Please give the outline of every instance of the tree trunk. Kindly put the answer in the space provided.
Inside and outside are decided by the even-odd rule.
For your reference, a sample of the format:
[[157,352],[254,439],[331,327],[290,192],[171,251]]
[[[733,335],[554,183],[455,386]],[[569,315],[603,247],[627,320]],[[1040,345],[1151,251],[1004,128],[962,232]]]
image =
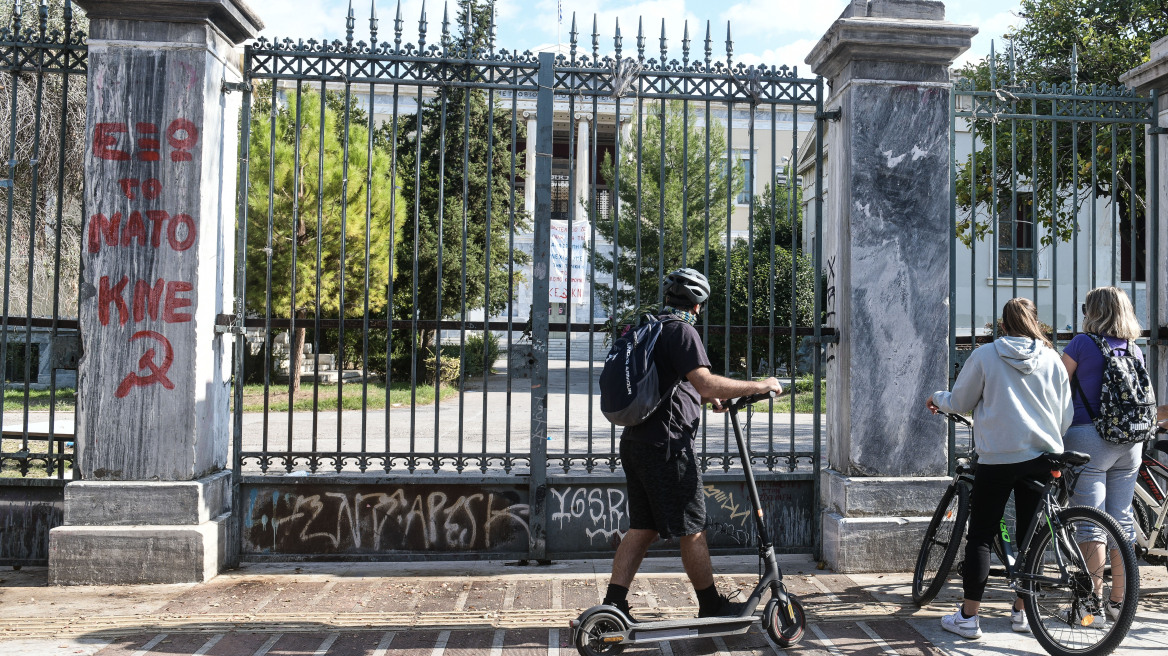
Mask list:
[[293,397],[300,391],[301,372],[303,361],[303,352],[306,334],[306,330],[301,322],[307,318],[306,310],[301,308],[296,310],[297,327],[291,339],[289,359],[289,377],[291,390]]

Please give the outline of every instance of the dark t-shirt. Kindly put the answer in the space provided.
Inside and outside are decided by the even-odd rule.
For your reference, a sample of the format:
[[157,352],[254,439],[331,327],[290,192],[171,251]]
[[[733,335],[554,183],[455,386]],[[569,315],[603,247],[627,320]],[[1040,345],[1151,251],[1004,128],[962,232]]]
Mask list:
[[682,377],[700,367],[711,367],[710,362],[697,330],[686,322],[669,315],[660,315],[661,319],[674,318],[665,323],[653,351],[661,393],[665,396],[680,381],[676,391],[644,422],[638,425],[626,427],[620,438],[640,441],[659,446],[670,446],[669,451],[674,452],[682,448],[692,448],[695,434],[700,423],[701,411],[701,397],[692,384]]
[[[1098,414],[1102,387],[1103,374],[1106,364],[1104,357],[1098,346],[1092,338],[1086,334],[1080,333],[1073,338],[1064,349],[1063,353],[1076,362],[1075,376],[1083,391],[1083,396],[1072,385],[1072,398],[1074,409],[1073,425],[1088,425],[1093,423],[1081,397],[1086,396],[1092,412]],[[1104,335],[1105,341],[1111,346],[1113,355],[1127,355],[1127,340]],[[1138,346],[1134,345],[1133,355],[1143,362],[1143,354]]]

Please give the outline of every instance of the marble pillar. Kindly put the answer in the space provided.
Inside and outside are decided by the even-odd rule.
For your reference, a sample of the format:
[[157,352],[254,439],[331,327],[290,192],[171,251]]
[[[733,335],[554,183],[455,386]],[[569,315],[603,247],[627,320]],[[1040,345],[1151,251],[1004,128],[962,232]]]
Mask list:
[[577,150],[575,160],[575,188],[577,209],[576,214],[576,221],[589,220],[588,210],[591,190],[589,185],[591,166],[590,129],[589,116],[582,116],[577,118],[577,135],[576,144]]
[[526,127],[527,133],[525,149],[524,193],[524,208],[530,217],[535,215],[535,205],[536,187],[535,183],[537,119],[535,111],[524,111],[523,115],[526,120]]
[[[932,391],[947,388],[949,257],[949,101],[951,90],[948,67],[969,45],[976,28],[946,22],[944,3],[924,0],[854,0],[806,58],[814,72],[830,80],[825,110],[841,110],[840,120],[827,123],[827,172],[832,191],[825,203],[822,242],[826,277],[828,323],[839,330],[839,341],[827,351],[827,465],[823,473],[824,558],[839,571],[903,570],[910,567],[920,541],[906,537],[905,528],[922,527],[935,504],[946,469],[946,424],[926,411],[925,400]],[[895,505],[872,500],[889,498],[899,499]]]
[[256,35],[263,25],[242,0],[213,0],[177,3],[146,0],[78,0],[90,20],[86,155],[86,201],[79,314],[83,349],[77,389],[77,454],[82,480],[71,483],[65,489],[65,524],[50,532],[49,580],[59,585],[202,581],[217,574],[231,549],[230,474],[226,470],[229,439],[230,340],[215,332],[216,315],[232,312],[238,129],[241,93],[229,93],[226,84],[241,82],[242,43]]
[[[1148,181],[1147,190],[1149,208],[1154,193],[1159,204],[1159,215],[1149,214],[1146,230],[1147,240],[1147,255],[1148,305],[1152,321],[1148,325],[1157,328],[1153,337],[1159,340],[1150,354],[1149,362],[1160,404],[1168,403],[1168,211],[1168,141],[1164,134],[1148,135],[1147,149],[1151,152],[1153,139],[1158,140],[1158,161],[1153,162],[1152,156],[1146,157]],[[1121,76],[1121,82],[1143,94],[1157,93],[1157,105],[1154,109],[1158,127],[1168,125],[1168,36],[1152,44],[1149,61]],[[1159,179],[1153,180],[1154,171]]]

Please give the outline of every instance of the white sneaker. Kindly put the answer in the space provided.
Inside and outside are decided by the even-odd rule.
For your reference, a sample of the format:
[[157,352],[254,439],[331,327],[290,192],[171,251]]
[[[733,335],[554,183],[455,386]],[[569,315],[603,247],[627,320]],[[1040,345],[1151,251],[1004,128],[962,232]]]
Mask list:
[[1107,616],[1113,621],[1118,621],[1122,608],[1122,602],[1114,602],[1109,600],[1104,603],[1104,608]]
[[1061,619],[1069,623],[1074,627],[1081,627],[1104,631],[1108,630],[1108,620],[1106,612],[1092,612],[1080,606],[1072,618],[1070,609],[1064,610],[1060,612]]
[[963,617],[960,608],[957,611],[950,615],[942,617],[941,622],[943,629],[961,636],[967,639],[977,639],[983,636],[980,627],[979,616],[977,615],[967,618]]
[[1020,633],[1030,633],[1031,631],[1026,614],[1024,610],[1011,610],[1011,627],[1013,631]]

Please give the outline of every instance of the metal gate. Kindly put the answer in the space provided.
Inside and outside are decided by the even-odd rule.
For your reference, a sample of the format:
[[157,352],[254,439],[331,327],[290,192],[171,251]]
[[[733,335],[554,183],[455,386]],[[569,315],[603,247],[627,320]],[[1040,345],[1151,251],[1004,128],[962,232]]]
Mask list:
[[[407,25],[398,8],[390,42],[379,41],[379,20],[370,13],[368,43],[357,40],[351,9],[344,41],[260,40],[246,50],[235,315],[219,322],[235,332],[234,459],[244,558],[412,558],[507,557],[538,560],[608,551],[628,528],[616,430],[600,415],[597,381],[609,341],[642,313],[661,308],[663,273],[685,265],[705,272],[716,292],[698,323],[717,373],[748,378],[771,375],[787,379],[788,393],[748,421],[753,457],[781,551],[816,550],[821,413],[819,255],[804,249],[804,236],[819,232],[820,198],[802,192],[821,175],[822,138],[813,127],[822,108],[823,81],[787,69],[736,64],[727,27],[724,59],[716,60],[710,24],[696,53],[686,24],[679,59],[671,59],[663,23],[655,58],[638,24],[635,49],[626,48],[619,23],[604,44],[594,17],[590,38],[580,35],[573,15],[569,43],[550,52],[521,53],[496,47],[492,3],[461,1],[435,34],[423,9],[414,45],[402,41]],[[737,453],[726,418],[710,414],[698,436],[715,551],[748,549],[753,542]],[[801,159],[814,180],[798,174]]]
[[[1070,80],[1059,83],[1019,80],[1013,49],[996,55],[991,45],[991,55],[976,76],[957,81],[952,98],[952,238],[950,284],[950,384],[974,346],[997,338],[1000,308],[1006,299],[1022,295],[1033,300],[1057,350],[1080,330],[1080,306],[1090,288],[1107,285],[1127,290],[1145,331],[1142,342],[1154,381],[1159,381],[1158,354],[1164,343],[1157,323],[1159,290],[1164,283],[1164,253],[1157,254],[1159,217],[1157,185],[1156,94],[1142,98],[1129,88],[1079,83],[1077,51],[1069,54]],[[950,452],[969,445],[953,445],[951,432]]]

